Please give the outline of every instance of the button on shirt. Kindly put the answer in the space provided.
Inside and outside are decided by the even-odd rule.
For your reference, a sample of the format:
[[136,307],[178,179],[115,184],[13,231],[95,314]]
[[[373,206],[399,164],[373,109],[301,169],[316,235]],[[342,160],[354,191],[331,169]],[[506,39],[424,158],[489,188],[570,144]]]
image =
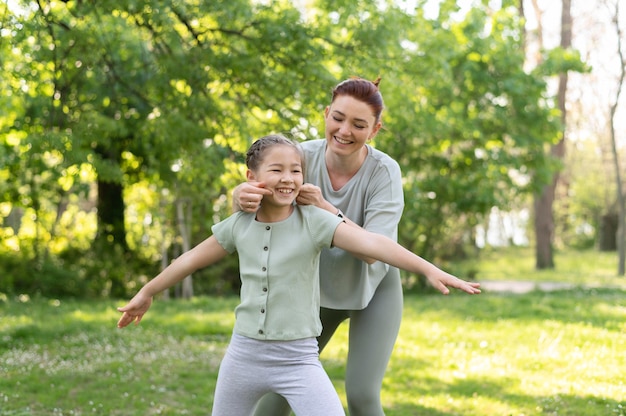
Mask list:
[[263,340],[290,340],[319,336],[322,328],[319,316],[320,303],[319,280],[319,254],[323,248],[330,248],[336,227],[342,220],[333,214],[313,206],[295,206],[292,214],[282,222],[264,223],[256,221],[255,214],[239,212],[212,227],[213,234],[224,249],[229,252],[238,251],[241,283],[241,302],[235,309],[236,319],[234,332],[251,338]]

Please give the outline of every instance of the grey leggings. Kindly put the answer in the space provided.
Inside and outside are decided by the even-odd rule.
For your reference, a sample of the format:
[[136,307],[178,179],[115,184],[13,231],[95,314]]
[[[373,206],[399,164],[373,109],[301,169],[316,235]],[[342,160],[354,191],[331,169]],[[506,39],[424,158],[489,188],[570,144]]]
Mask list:
[[318,345],[315,338],[310,338],[291,341],[261,341],[234,334],[219,369],[212,413],[213,416],[251,416],[257,402],[267,392],[275,392],[285,397],[298,415],[317,416],[345,416],[344,409],[335,389],[319,361]]
[[[389,273],[382,281],[368,306],[362,310],[350,311],[334,310],[322,308],[321,314],[323,331],[318,341],[322,351],[341,322],[350,317],[349,342],[349,349],[346,367],[346,394],[350,416],[384,416],[380,396],[382,382],[398,333],[401,321],[403,304],[402,289],[399,273]],[[260,401],[255,412],[255,416],[286,416],[290,414],[289,404],[277,394],[268,394]],[[295,415],[300,416],[299,412],[294,408]]]

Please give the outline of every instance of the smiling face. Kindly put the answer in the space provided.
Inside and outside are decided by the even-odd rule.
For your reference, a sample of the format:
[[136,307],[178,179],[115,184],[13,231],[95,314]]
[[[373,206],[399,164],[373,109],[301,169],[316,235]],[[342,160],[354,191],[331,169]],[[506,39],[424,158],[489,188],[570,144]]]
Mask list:
[[339,95],[325,111],[325,133],[328,146],[332,151],[339,154],[348,155],[360,151],[367,141],[375,136],[381,126],[381,122],[377,122],[372,110],[368,104],[364,102],[347,95]]
[[247,174],[248,180],[263,182],[265,183],[265,188],[272,191],[272,195],[265,195],[261,204],[262,208],[291,206],[293,203],[303,183],[303,163],[301,153],[293,146],[282,144],[275,144],[263,150],[260,162],[255,168],[249,169]]

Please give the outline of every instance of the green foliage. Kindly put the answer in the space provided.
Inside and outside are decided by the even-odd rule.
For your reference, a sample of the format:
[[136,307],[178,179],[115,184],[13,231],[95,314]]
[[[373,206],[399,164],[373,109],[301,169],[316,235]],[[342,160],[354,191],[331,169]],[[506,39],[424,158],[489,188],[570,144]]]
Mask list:
[[[598,247],[604,231],[615,242],[616,223],[614,229],[603,230],[604,220],[614,217],[617,222],[617,187],[612,163],[607,163],[607,150],[602,148],[602,140],[577,139],[569,141],[567,145],[565,167],[561,174],[561,188],[557,190],[558,194],[565,196],[555,201],[555,214],[557,229],[555,233],[556,243],[560,246],[573,247]],[[620,159],[624,156],[620,153]]]
[[[545,95],[545,81],[523,70],[524,57],[520,42],[521,28],[518,17],[507,8],[494,12],[476,6],[460,21],[451,14],[442,16],[435,22],[424,19],[409,35],[414,51],[405,55],[398,90],[391,94],[393,102],[387,104],[391,109],[387,121],[388,126],[393,125],[392,137],[384,135],[376,141],[401,163],[406,177],[405,188],[408,202],[403,219],[401,238],[417,251],[429,257],[436,252],[443,257],[456,255],[456,248],[466,240],[468,232],[495,206],[505,210],[515,206],[523,195],[541,187],[558,166],[544,152],[545,147],[559,138],[558,118]],[[414,111],[394,112],[406,105]]]
[[[460,15],[456,1],[442,1],[437,19],[426,18],[422,1],[411,11],[393,1],[365,2],[309,2],[300,10],[289,1],[170,2],[154,0],[118,2],[13,2],[17,6],[2,9],[0,55],[3,64],[0,91],[0,163],[0,216],[6,241],[0,244],[0,255],[19,249],[21,262],[67,268],[87,294],[107,293],[112,281],[131,289],[156,268],[163,252],[175,253],[181,245],[175,207],[182,200],[191,207],[185,219],[191,227],[192,245],[209,236],[211,225],[230,213],[230,190],[243,179],[243,154],[253,139],[271,132],[283,132],[301,140],[320,137],[323,130],[322,116],[332,85],[347,76],[382,77],[381,89],[386,99],[385,128],[373,143],[400,161],[405,177],[406,208],[400,236],[401,242],[427,257],[449,258],[458,254],[473,226],[494,206],[506,209],[543,184],[557,166],[545,155],[544,148],[558,139],[558,117],[546,93],[543,69],[529,75],[523,71],[520,23],[514,6],[491,11],[488,1],[477,2],[467,15]],[[201,276],[203,291],[237,287],[234,260]],[[544,67],[578,69],[575,54],[552,51]],[[96,194],[103,184],[123,191],[124,212]],[[18,208],[25,219],[15,229],[8,224]],[[124,242],[107,238],[125,233]],[[84,269],[99,283],[85,280]]]
[[3,253],[0,257],[0,287],[2,292],[13,294],[24,294],[63,298],[96,298],[110,295],[110,279],[117,279],[124,282],[128,285],[128,292],[135,287],[138,281],[147,280],[144,273],[155,272],[154,266],[137,260],[131,259],[126,255],[98,250],[94,248],[82,251],[72,249],[68,249],[56,256],[49,256],[38,261],[32,260],[29,256],[11,255]]
[[536,69],[537,72],[543,76],[548,76],[557,75],[571,71],[575,72],[584,73],[590,72],[591,69],[582,59],[579,51],[572,49],[564,49],[561,47],[557,47],[544,52],[545,57],[541,60],[541,64]]

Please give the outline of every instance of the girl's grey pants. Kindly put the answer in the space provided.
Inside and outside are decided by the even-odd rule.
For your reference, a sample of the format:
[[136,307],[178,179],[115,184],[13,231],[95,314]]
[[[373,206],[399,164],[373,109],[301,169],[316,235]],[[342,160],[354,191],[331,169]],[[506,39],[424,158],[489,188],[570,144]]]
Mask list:
[[334,387],[319,360],[318,344],[315,338],[286,341],[264,341],[233,334],[225,355],[220,366],[215,393],[212,416],[248,416],[252,414],[258,400],[267,393],[273,392],[285,398],[297,416],[345,416],[342,404]]

